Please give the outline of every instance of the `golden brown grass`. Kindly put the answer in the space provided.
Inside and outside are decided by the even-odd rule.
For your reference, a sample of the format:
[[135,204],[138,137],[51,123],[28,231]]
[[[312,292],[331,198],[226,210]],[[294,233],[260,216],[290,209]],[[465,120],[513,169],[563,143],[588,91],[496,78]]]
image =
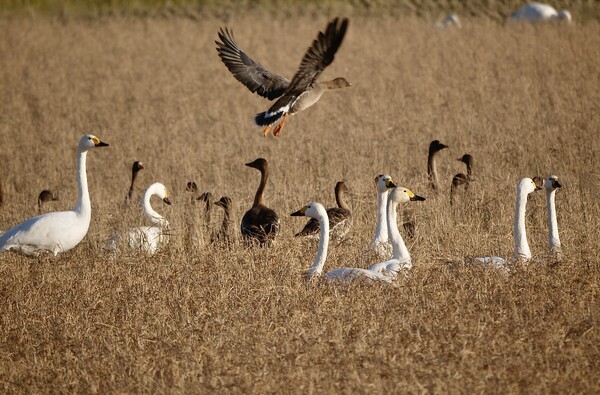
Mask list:
[[[354,17],[341,51],[323,77],[345,76],[354,87],[326,95],[318,105],[291,119],[281,138],[263,138],[250,119],[270,105],[235,81],[217,58],[213,43],[219,25],[233,26],[240,45],[267,66],[290,77],[317,30],[325,27],[327,16],[266,19],[258,12],[221,19],[100,19],[0,19],[0,152],[3,204],[0,210],[0,229],[5,229],[35,214],[37,194],[45,187],[60,192],[61,201],[49,203],[49,210],[70,209],[75,202],[75,150],[80,134],[94,132],[112,146],[88,154],[88,171],[93,209],[91,229],[80,246],[54,259],[29,259],[12,254],[0,254],[0,392],[56,392],[187,392],[486,392],[600,392],[599,228],[600,28],[597,22],[568,26],[501,26],[473,18],[459,31],[436,31],[429,22],[406,18]],[[310,200],[332,206],[335,181],[346,179],[355,218],[349,240],[331,251],[327,268],[349,265],[364,267],[375,261],[362,253],[374,230],[375,195],[372,177],[384,172],[429,200],[412,206],[417,223],[416,239],[408,244],[416,267],[393,289],[370,286],[336,287],[304,283],[302,275],[312,260],[317,246],[291,237],[305,222],[288,216]],[[559,263],[544,260],[505,276],[484,268],[447,263],[482,253],[511,254],[515,186],[519,178],[557,173],[565,187],[557,193],[558,217],[565,259]],[[199,206],[190,204],[184,185],[193,178],[203,190],[233,198],[233,236],[258,184],[258,172],[242,165],[260,156],[269,159],[273,173],[267,189],[267,202],[281,214],[283,234],[272,249],[213,248],[207,243]],[[138,209],[124,204],[132,161],[141,159],[147,168],[138,175],[140,190],[158,180],[172,190],[173,206],[155,205],[172,223],[174,237],[166,250],[154,257],[105,255],[100,247],[111,231],[145,223]],[[535,255],[545,254],[547,238],[544,196],[539,192],[530,197],[527,226],[530,244]],[[475,156],[475,184],[453,209],[447,204],[451,177],[462,168],[455,159],[466,152]],[[427,191],[426,154],[430,140],[437,138],[452,147],[438,158],[444,190],[436,194]]]

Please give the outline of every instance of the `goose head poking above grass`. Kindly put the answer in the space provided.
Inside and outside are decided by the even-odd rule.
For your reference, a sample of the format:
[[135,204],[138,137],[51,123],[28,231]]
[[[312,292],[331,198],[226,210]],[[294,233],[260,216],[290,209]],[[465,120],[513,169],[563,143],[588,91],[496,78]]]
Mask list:
[[58,201],[59,199],[58,194],[54,194],[51,190],[42,190],[39,195],[38,198],[38,209],[41,213],[42,209],[42,206],[46,203],[52,201]]

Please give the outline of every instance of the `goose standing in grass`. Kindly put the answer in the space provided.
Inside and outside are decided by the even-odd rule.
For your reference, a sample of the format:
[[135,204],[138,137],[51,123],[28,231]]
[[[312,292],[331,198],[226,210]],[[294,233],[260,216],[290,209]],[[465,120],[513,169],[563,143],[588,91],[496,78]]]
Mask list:
[[449,147],[438,140],[435,140],[430,143],[429,148],[428,155],[427,170],[429,182],[431,189],[437,190],[439,185],[437,169],[436,157],[437,153],[446,148]]
[[230,219],[231,199],[226,196],[222,196],[218,201],[214,202],[214,205],[223,209],[224,211],[223,217],[221,225],[219,229],[212,238],[212,243],[219,242],[224,242],[226,243],[230,241],[229,234]]
[[[301,209],[291,214],[291,216],[308,216],[319,221],[320,229],[320,234],[317,254],[310,268],[307,273],[307,279],[317,278],[321,276],[325,263],[327,255],[329,240],[329,221],[326,209],[319,203],[312,202],[305,206]],[[393,278],[389,277],[377,272],[366,269],[354,268],[339,268],[327,272],[324,276],[327,280],[345,283],[349,283],[356,280],[363,280],[393,284]]]
[[331,81],[317,82],[318,77],[325,68],[333,62],[335,54],[343,41],[348,25],[348,19],[335,18],[327,25],[325,33],[320,32],[304,56],[298,70],[291,80],[269,71],[242,51],[236,43],[230,30],[221,28],[218,35],[221,42],[215,40],[219,57],[236,79],[246,86],[250,91],[270,100],[279,98],[267,111],[256,115],[255,122],[259,126],[265,126],[263,135],[267,136],[271,129],[273,124],[281,120],[273,132],[275,136],[279,135],[285,124],[288,116],[306,109],[316,103],[325,91],[350,86],[349,82],[340,77]]
[[280,221],[276,212],[265,205],[264,192],[269,176],[269,167],[266,159],[260,158],[244,165],[254,168],[261,172],[261,178],[259,186],[256,193],[252,208],[246,212],[242,219],[241,226],[242,237],[247,243],[258,242],[261,247],[266,246],[270,246],[274,241],[280,229]]
[[453,177],[451,185],[450,194],[450,203],[453,205],[454,195],[459,187],[463,186],[466,192],[472,180],[473,162],[473,157],[468,154],[464,154],[462,157],[457,159],[459,161],[465,163],[467,173],[458,173]]
[[[335,190],[336,204],[337,202],[338,207],[326,209],[329,221],[330,237],[340,240],[348,233],[352,225],[352,214],[350,208],[344,198],[344,194],[347,190],[346,184],[342,181],[336,183]],[[301,231],[295,235],[296,237],[300,236],[318,239],[320,229],[318,220],[312,217]]]
[[390,189],[396,186],[390,175],[377,175],[375,179],[378,197],[377,206],[377,223],[374,236],[369,245],[369,249],[373,250],[381,257],[386,259],[391,255],[392,248],[389,242],[389,238],[388,229],[386,209],[387,205],[389,190]]
[[397,224],[397,206],[401,203],[407,203],[411,201],[424,201],[425,198],[414,194],[411,190],[403,187],[394,187],[389,194],[387,205],[387,219],[389,235],[392,245],[393,251],[391,259],[370,266],[368,269],[391,277],[395,278],[400,271],[404,269],[412,269],[412,264],[411,257],[399,231]]
[[131,182],[127,197],[128,200],[132,200],[134,192],[135,181],[140,170],[144,169],[143,163],[139,161],[135,161],[132,166],[132,171]]
[[[169,237],[167,233],[169,222],[151,207],[151,196],[157,196],[166,204],[171,205],[166,187],[160,183],[155,183],[149,186],[142,197],[142,204],[144,215],[153,225],[133,228],[127,231],[125,235],[127,242],[127,246],[131,249],[142,252],[149,256],[153,255],[158,251],[160,247],[168,242]],[[110,250],[117,250],[123,236],[119,234],[113,234],[106,243],[105,249]]]
[[561,246],[558,230],[557,216],[556,215],[555,198],[556,190],[562,187],[557,176],[552,175],[545,180],[544,187],[546,194],[546,200],[548,219],[549,238],[548,239],[548,252],[550,255],[556,257],[559,261],[562,257]]
[[77,165],[78,173],[78,197],[76,207],[70,211],[47,213],[30,219],[8,230],[0,236],[0,251],[11,251],[30,256],[35,256],[42,252],[51,252],[55,255],[70,250],[80,243],[87,233],[91,218],[91,208],[86,171],[86,164],[87,152],[91,149],[108,145],[95,136],[88,133],[79,140]]
[[[532,256],[526,235],[526,219],[525,217],[528,195],[533,192],[542,189],[530,178],[524,178],[519,181],[517,188],[514,225],[513,231],[515,248],[511,260],[517,261],[520,260],[526,262],[530,260]],[[476,263],[477,262],[501,267],[508,261],[504,258],[496,256],[487,256],[475,258]]]
[[570,23],[572,19],[570,12],[566,10],[562,10],[559,12],[553,7],[547,4],[535,2],[530,2],[521,7],[511,15],[510,19],[517,22],[535,22],[558,21],[562,21]]
[[59,199],[58,194],[55,195],[51,190],[42,190],[38,196],[38,210],[41,214],[42,208],[42,206],[46,203],[52,201],[58,201]]

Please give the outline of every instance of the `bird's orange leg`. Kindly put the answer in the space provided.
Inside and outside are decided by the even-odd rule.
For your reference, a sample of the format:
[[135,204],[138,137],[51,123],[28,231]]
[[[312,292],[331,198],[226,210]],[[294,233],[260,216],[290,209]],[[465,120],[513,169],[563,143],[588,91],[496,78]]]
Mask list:
[[270,131],[271,131],[272,125],[268,125],[264,130],[263,132],[263,136],[266,137],[267,137]]
[[288,115],[288,113],[285,113],[283,116],[282,120],[277,126],[274,130],[273,134],[275,135],[273,136],[279,136],[281,132],[281,131],[285,125]]

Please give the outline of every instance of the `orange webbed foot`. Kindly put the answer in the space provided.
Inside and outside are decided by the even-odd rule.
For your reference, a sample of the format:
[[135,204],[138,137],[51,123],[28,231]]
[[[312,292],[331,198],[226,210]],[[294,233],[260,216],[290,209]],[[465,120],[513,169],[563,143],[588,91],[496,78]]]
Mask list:
[[272,125],[270,125],[266,127],[263,132],[263,137],[267,137],[270,131],[271,131]]

